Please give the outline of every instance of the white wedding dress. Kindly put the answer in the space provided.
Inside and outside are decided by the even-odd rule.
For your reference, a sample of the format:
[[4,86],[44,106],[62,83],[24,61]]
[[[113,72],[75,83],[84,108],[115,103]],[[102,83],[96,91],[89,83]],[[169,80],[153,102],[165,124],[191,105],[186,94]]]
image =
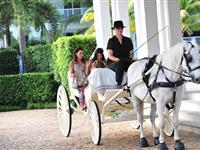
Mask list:
[[[88,86],[95,91],[98,92],[103,95],[105,93],[106,89],[108,89],[117,88],[117,84],[115,74],[115,72],[108,68],[94,68],[91,72],[89,76],[87,77],[89,82]],[[127,79],[126,78],[126,73],[124,73],[122,84],[126,83]]]

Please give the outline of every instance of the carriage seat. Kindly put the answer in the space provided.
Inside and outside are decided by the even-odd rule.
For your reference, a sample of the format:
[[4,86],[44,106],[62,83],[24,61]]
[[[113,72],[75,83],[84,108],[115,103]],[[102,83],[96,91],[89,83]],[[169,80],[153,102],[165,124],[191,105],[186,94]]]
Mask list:
[[68,70],[67,76],[68,82],[70,93],[70,99],[75,99],[75,95],[77,97],[79,97],[79,93],[78,89],[76,89],[72,88],[73,79],[74,78],[70,76],[70,72]]

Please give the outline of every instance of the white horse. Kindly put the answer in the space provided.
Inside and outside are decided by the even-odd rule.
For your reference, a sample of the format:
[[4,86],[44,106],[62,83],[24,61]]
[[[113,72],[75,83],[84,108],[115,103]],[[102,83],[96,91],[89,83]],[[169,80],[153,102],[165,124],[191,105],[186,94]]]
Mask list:
[[[164,150],[168,149],[164,141],[164,110],[167,104],[171,103],[173,107],[173,118],[174,136],[175,144],[174,146],[176,150],[184,150],[185,148],[184,143],[181,142],[178,131],[178,126],[179,122],[178,119],[178,115],[180,108],[182,96],[185,90],[184,81],[181,76],[182,70],[183,72],[182,62],[186,61],[187,66],[189,73],[192,78],[193,82],[200,83],[200,49],[197,44],[191,43],[179,43],[174,46],[168,51],[162,55],[158,55],[155,60],[150,62],[155,62],[152,66],[151,71],[147,71],[148,76],[146,84],[144,81],[138,80],[144,73],[145,67],[149,60],[150,59],[142,59],[133,63],[129,68],[127,73],[128,77],[128,85],[132,85],[130,87],[131,95],[134,101],[135,108],[137,113],[138,122],[140,126],[140,143],[141,147],[149,147],[148,143],[145,137],[143,125],[143,113],[141,105],[142,101],[144,102],[151,103],[150,119],[152,126],[154,140],[154,144],[157,145],[160,150]],[[156,130],[155,122],[156,114],[156,109],[158,115],[160,131],[160,135],[158,138],[158,134]],[[185,49],[184,51],[183,46]]]

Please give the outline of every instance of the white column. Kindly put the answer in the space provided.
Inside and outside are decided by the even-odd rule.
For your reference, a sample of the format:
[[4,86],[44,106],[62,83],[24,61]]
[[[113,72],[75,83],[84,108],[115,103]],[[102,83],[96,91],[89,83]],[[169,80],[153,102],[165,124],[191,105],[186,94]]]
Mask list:
[[170,31],[169,29],[170,33],[170,40],[171,46],[175,45],[177,43],[182,41],[181,25],[180,14],[179,0],[172,1],[168,0],[169,6],[168,5],[169,11],[169,21]]
[[157,2],[157,9],[158,25],[158,29],[161,30],[164,28],[165,28],[159,35],[160,48],[161,52],[161,53],[167,51],[167,50],[178,42],[180,42],[182,38],[180,24],[180,15],[179,0],[172,0],[174,1],[168,0],[156,0]]
[[157,19],[156,4],[156,0],[146,1],[148,0],[134,0],[135,17],[136,27],[137,45],[138,49],[139,48],[137,52],[138,56],[138,58],[141,58],[154,55],[159,53],[159,45],[158,30]]
[[109,0],[93,0],[94,14],[94,19],[96,35],[97,47],[100,47],[104,49],[105,51],[107,45],[108,39],[112,37],[111,30],[111,22],[110,17],[109,4]]
[[117,20],[122,20],[124,24],[125,27],[126,25],[126,28],[124,28],[123,35],[129,37],[130,37],[130,32],[129,21],[128,6],[128,0],[113,0],[111,1],[112,7],[112,20],[113,22]]

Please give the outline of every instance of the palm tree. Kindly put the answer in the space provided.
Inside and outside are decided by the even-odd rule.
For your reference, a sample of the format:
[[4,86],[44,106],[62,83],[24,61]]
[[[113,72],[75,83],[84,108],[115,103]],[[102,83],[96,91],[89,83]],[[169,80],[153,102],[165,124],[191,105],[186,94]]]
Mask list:
[[200,1],[198,0],[180,0],[180,6],[181,12],[180,10],[181,21],[181,25],[182,31],[184,34],[191,35],[195,32],[199,32],[200,30]]
[[82,16],[80,20],[80,24],[89,24],[90,22],[91,25],[84,29],[82,32],[83,33],[91,35],[92,34],[95,32],[94,27],[94,13],[93,6],[92,6],[88,8]]
[[0,22],[1,32],[0,30],[1,35],[4,35],[5,33],[6,37],[6,46],[10,46],[11,44],[11,39],[10,26],[12,23],[14,16],[14,11],[13,9],[11,0],[0,0]]
[[[17,0],[19,1],[13,0],[12,2],[14,10],[15,16],[15,20],[17,24],[19,31],[19,43],[20,53],[22,57],[22,61],[24,65],[24,50],[26,47],[26,40],[25,35],[30,29],[30,27],[34,27],[38,32],[40,30],[42,34],[47,31],[45,24],[48,23],[49,27],[49,29],[47,30],[53,31],[53,34],[56,39],[56,31],[58,27],[58,22],[59,18],[58,17],[58,13],[55,7],[53,7],[51,3],[45,2],[41,0]],[[25,68],[23,65],[23,69],[25,72]]]

